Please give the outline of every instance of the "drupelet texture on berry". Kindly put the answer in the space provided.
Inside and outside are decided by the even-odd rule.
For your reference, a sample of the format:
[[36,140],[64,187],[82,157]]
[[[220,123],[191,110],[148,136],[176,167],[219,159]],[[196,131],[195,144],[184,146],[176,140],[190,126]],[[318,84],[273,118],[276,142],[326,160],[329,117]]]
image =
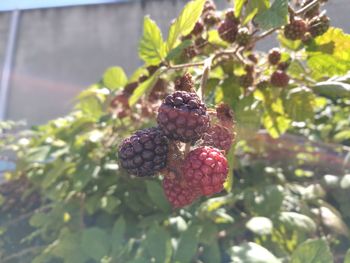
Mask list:
[[175,80],[175,90],[191,92],[194,92],[194,84],[191,73],[186,72],[183,76],[179,77]]
[[125,169],[131,174],[140,177],[151,176],[162,169],[166,166],[168,150],[168,140],[164,133],[161,129],[153,127],[154,128],[149,128],[138,131],[130,137],[125,139],[121,144],[119,148],[118,155],[120,160],[121,166]]
[[273,72],[271,76],[270,81],[273,86],[280,87],[284,87],[288,86],[289,81],[290,79],[287,73],[283,71],[279,70],[278,70],[274,72]]
[[302,39],[304,35],[307,31],[307,25],[305,21],[300,18],[294,18],[291,22],[284,27],[284,34],[287,39],[294,40]]
[[228,166],[227,161],[225,157],[219,150],[212,147],[203,146],[195,149],[188,154],[185,159],[184,164],[184,178],[190,187],[194,189],[198,189],[204,195],[209,196],[222,191],[223,189],[223,185],[227,177],[228,171]]
[[210,127],[203,137],[203,144],[207,146],[211,146],[218,149],[223,150],[227,153],[229,151],[232,145],[234,138],[234,134],[227,128],[221,125],[215,125]]
[[268,54],[268,60],[271,65],[277,65],[281,58],[281,53],[279,49],[275,48],[273,49],[271,49]]
[[238,24],[239,24],[237,20],[229,18],[227,18],[221,22],[218,28],[218,32],[221,39],[227,42],[232,43],[236,40],[237,35],[238,31]]
[[174,208],[180,208],[191,204],[195,199],[199,197],[199,192],[194,189],[193,189],[188,185],[184,179],[176,177],[175,178],[165,177],[163,181],[163,188],[165,195],[167,199]]
[[183,91],[177,91],[167,97],[159,108],[157,119],[159,125],[169,139],[178,140],[184,142],[192,142],[192,143],[201,138],[204,133],[209,127],[209,117],[207,113],[205,104],[200,100],[196,93],[192,93]]
[[309,33],[314,37],[320,36],[327,32],[330,26],[330,19],[325,15],[320,16],[316,17],[309,22]]

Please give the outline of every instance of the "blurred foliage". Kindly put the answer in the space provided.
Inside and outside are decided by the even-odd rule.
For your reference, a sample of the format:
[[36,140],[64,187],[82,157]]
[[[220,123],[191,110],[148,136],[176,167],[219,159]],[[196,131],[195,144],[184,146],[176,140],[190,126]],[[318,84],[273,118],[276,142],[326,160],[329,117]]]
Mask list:
[[[178,18],[172,23],[166,42],[155,22],[147,16],[144,21],[144,31],[139,48],[139,55],[146,63],[128,78],[120,67],[110,67],[98,83],[91,86],[79,95],[75,109],[71,114],[25,132],[11,131],[13,123],[0,123],[1,149],[17,155],[16,171],[5,173],[6,182],[0,186],[0,261],[4,263],[31,262],[35,263],[52,262],[76,263],[83,262],[121,262],[125,263],[158,262],[243,262],[269,263],[278,262],[307,263],[350,262],[349,250],[350,204],[350,88],[350,37],[341,30],[333,28],[306,47],[297,41],[291,42],[279,36],[283,58],[292,60],[287,73],[294,79],[286,89],[269,87],[248,91],[239,85],[238,77],[245,72],[238,60],[223,60],[210,71],[205,94],[207,105],[227,102],[235,112],[238,138],[230,153],[231,174],[225,192],[208,199],[203,199],[184,209],[173,210],[165,199],[159,178],[143,179],[130,177],[118,166],[117,151],[119,142],[136,130],[154,124],[154,112],[145,115],[143,110],[160,78],[170,83],[183,72],[172,69],[166,65],[186,62],[181,57],[182,51],[188,46],[188,42],[180,42],[180,37],[191,32],[203,9],[204,0],[197,0],[188,3]],[[236,12],[249,24],[255,15],[265,29],[281,26],[286,23],[287,1],[275,1],[271,7],[268,1],[237,1],[235,2]],[[125,85],[135,82],[142,75],[148,79],[138,85],[129,98],[129,106],[121,106],[126,116],[120,117],[111,105],[114,97],[120,95]],[[208,40],[213,49],[208,48],[191,61],[199,62],[227,46],[214,31],[209,31]],[[266,64],[266,54],[260,53],[259,58],[262,75],[269,75],[272,71]],[[202,76],[202,67],[187,68],[196,80]],[[152,74],[146,68],[164,62],[168,62]]]

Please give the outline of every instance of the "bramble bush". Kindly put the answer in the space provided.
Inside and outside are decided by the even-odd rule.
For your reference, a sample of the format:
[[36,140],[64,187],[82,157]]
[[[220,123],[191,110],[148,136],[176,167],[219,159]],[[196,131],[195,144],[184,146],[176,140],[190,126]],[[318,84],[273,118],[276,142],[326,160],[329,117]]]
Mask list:
[[[68,263],[91,262],[162,262],[242,262],[271,263],[278,262],[307,263],[350,262],[349,237],[350,215],[350,157],[350,37],[341,29],[332,27],[323,7],[325,0],[290,1],[286,0],[235,0],[231,10],[218,11],[212,1],[196,0],[189,2],[171,25],[166,40],[154,20],[147,16],[144,20],[144,29],[137,53],[145,63],[128,78],[121,67],[110,67],[98,83],[92,85],[79,95],[74,110],[68,115],[27,131],[11,132],[12,123],[0,125],[1,149],[16,156],[16,170],[5,174],[7,181],[0,186],[0,236],[0,261],[4,263],[25,262],[61,262]],[[266,53],[254,49],[257,43],[275,36],[279,46]],[[198,153],[208,156],[198,171]],[[149,146],[136,144],[143,140],[153,140]],[[140,132],[130,138],[135,132],[152,127],[157,128]],[[218,165],[222,174],[213,176]],[[197,126],[189,125],[192,116]],[[172,121],[171,113],[179,116]]]

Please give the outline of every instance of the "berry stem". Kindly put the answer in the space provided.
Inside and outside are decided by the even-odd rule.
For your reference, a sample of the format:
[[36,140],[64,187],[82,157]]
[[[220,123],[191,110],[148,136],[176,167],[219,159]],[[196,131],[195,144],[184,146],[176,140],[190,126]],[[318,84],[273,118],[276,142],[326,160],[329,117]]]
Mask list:
[[296,15],[300,15],[304,13],[315,6],[316,5],[318,4],[319,0],[315,0],[311,2],[300,9],[294,12],[295,14]]

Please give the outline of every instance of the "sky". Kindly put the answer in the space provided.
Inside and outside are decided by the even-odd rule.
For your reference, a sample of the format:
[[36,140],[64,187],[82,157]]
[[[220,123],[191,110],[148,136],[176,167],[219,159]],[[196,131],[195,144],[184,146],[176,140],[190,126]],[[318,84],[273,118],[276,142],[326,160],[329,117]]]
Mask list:
[[129,0],[0,0],[0,12],[3,11],[9,11],[17,9],[33,9],[42,8],[57,7],[77,5],[95,4],[104,3],[125,2]]

